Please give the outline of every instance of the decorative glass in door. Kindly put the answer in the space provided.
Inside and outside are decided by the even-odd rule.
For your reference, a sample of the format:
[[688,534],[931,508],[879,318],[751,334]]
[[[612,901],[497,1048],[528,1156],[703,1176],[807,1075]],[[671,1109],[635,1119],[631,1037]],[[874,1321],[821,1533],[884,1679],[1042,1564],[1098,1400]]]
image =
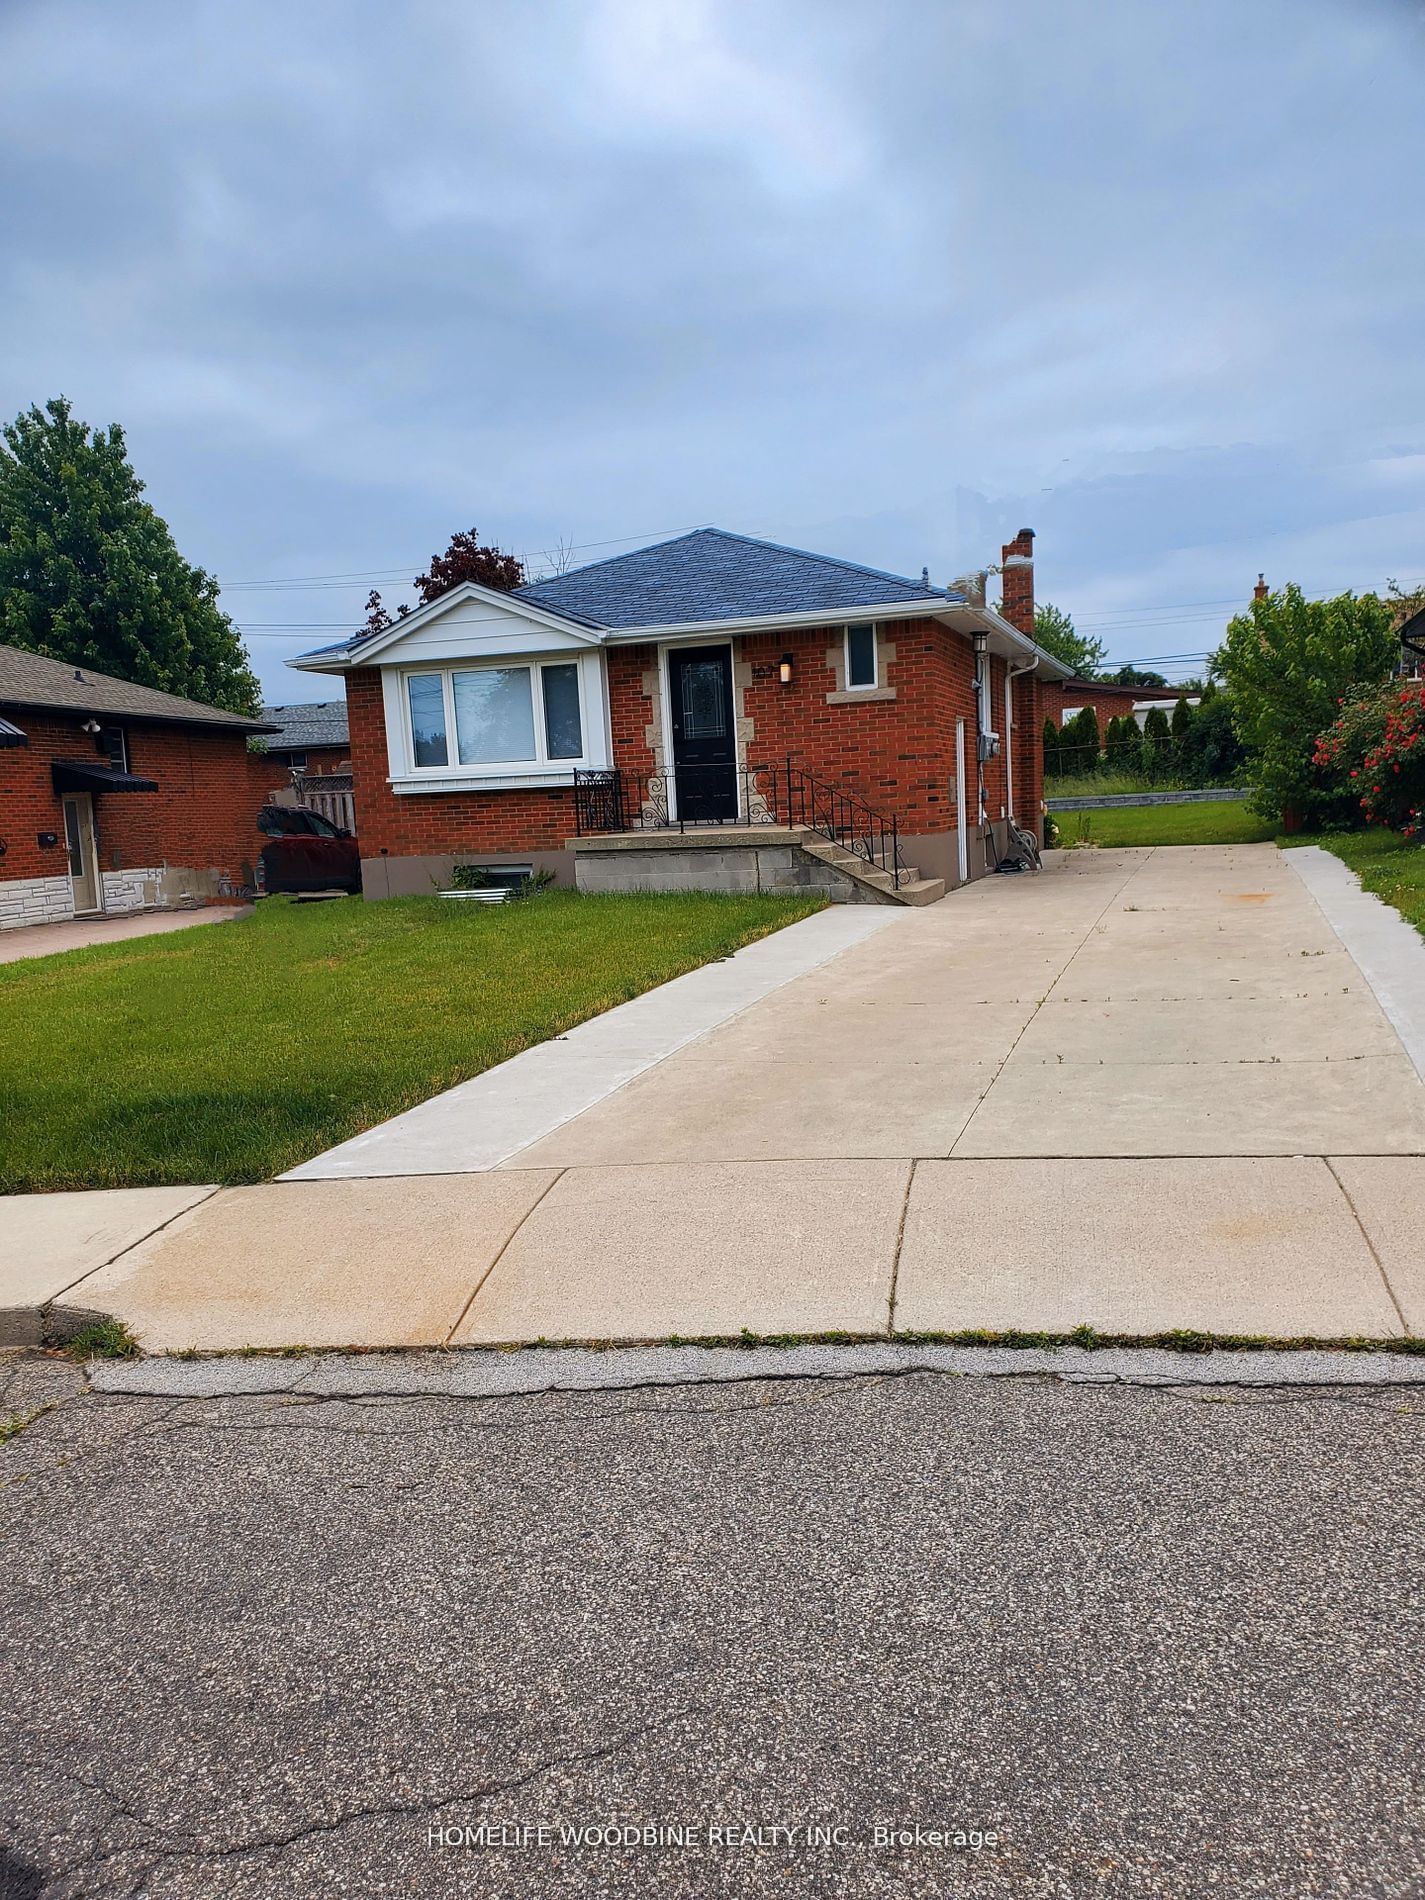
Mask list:
[[714,740],[726,737],[725,684],[726,662],[709,660],[687,663],[681,668],[682,732],[684,737],[693,741]]

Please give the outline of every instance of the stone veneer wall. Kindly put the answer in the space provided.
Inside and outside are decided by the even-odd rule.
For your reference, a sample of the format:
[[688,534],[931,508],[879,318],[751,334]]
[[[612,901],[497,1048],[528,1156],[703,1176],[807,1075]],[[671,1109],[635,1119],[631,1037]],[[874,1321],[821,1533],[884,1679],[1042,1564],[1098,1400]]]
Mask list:
[[70,920],[74,915],[72,888],[69,876],[37,877],[0,881],[0,930]]
[[164,870],[162,866],[103,872],[102,878],[104,910],[108,913],[124,913],[154,906],[160,902]]

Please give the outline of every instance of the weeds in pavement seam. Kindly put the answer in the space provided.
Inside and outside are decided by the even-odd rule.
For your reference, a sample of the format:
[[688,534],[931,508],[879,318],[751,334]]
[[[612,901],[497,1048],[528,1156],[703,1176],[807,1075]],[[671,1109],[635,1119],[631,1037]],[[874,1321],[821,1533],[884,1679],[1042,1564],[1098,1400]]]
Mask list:
[[64,1343],[64,1353],[77,1360],[100,1359],[127,1359],[139,1356],[139,1343],[124,1323],[115,1319],[107,1318],[92,1322],[79,1330]]
[[51,1404],[43,1404],[29,1411],[0,1415],[0,1445],[7,1444],[16,1438],[29,1426],[53,1408]]
[[[356,1355],[373,1358],[404,1357],[413,1351],[461,1356],[518,1354],[534,1350],[604,1352],[673,1348],[697,1349],[784,1350],[813,1346],[934,1346],[1054,1352],[1071,1346],[1085,1351],[1151,1349],[1183,1354],[1307,1351],[1425,1356],[1425,1338],[1408,1336],[1381,1338],[1215,1334],[1189,1328],[1145,1334],[1102,1333],[1086,1322],[1066,1331],[967,1329],[958,1331],[900,1330],[888,1333],[833,1331],[798,1334],[759,1334],[745,1328],[737,1334],[693,1337],[676,1334],[641,1338],[540,1338],[527,1342],[502,1342],[488,1345],[409,1347],[244,1347],[236,1353],[190,1349],[164,1356],[189,1361],[225,1358],[276,1359],[321,1358]],[[123,1327],[116,1328],[124,1343],[108,1353],[89,1347],[93,1357],[130,1357],[139,1350]],[[67,1351],[77,1351],[89,1338],[88,1330],[73,1341]]]

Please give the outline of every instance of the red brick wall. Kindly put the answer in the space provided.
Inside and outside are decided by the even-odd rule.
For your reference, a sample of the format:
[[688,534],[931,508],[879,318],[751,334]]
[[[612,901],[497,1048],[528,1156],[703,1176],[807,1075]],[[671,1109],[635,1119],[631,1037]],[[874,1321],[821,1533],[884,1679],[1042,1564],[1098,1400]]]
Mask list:
[[[93,757],[100,763],[91,738],[78,730],[78,722],[69,725],[14,711],[8,715],[29,737],[29,745],[0,750],[0,853],[0,880],[66,875],[69,866],[63,845],[63,826],[60,799],[52,787],[50,764],[54,756]],[[52,848],[41,848],[36,841],[39,832],[56,832],[60,841]]]
[[1032,827],[1039,817],[1043,791],[1043,765],[1041,683],[1035,674],[1016,677],[1013,686],[1014,730],[1013,734],[1014,804],[1015,816],[1019,823]]
[[[739,640],[735,657],[754,673],[743,694],[742,710],[754,726],[747,752],[752,763],[782,764],[786,758],[830,784],[852,791],[912,836],[953,829],[955,808],[949,783],[955,772],[955,719],[964,717],[969,734],[974,732],[973,656],[968,641],[930,620],[881,623],[881,637],[896,649],[880,683],[895,689],[896,699],[827,703],[838,682],[827,653],[841,648],[842,630],[838,625],[788,635],[771,633]],[[993,812],[1003,797],[1003,765],[993,760],[987,769]],[[793,655],[793,680],[784,687],[778,676],[778,661],[787,651]],[[1002,704],[1002,664],[995,662],[991,705]]]
[[271,755],[251,753],[248,757],[249,775],[255,806],[267,802],[269,793],[275,791],[286,791],[291,789],[291,774],[285,762]]
[[[158,781],[158,792],[98,793],[93,800],[100,871],[167,865],[246,880],[260,843],[253,824],[259,799],[252,781],[244,734],[152,726],[125,720],[131,772]],[[0,861],[0,880],[66,875],[61,798],[53,789],[50,764],[58,758],[107,763],[77,719],[19,711],[11,716],[27,735],[29,745],[0,751],[0,837],[7,847]],[[59,845],[40,848],[36,835],[45,831],[59,833]]]

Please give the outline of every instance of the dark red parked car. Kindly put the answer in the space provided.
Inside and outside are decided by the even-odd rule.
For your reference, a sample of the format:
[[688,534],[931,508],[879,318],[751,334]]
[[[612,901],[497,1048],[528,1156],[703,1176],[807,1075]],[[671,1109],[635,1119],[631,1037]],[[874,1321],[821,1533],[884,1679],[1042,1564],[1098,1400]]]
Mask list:
[[355,895],[362,887],[359,844],[352,834],[309,808],[263,805],[257,820],[257,828],[268,840],[258,856],[258,888],[268,894],[342,890]]

